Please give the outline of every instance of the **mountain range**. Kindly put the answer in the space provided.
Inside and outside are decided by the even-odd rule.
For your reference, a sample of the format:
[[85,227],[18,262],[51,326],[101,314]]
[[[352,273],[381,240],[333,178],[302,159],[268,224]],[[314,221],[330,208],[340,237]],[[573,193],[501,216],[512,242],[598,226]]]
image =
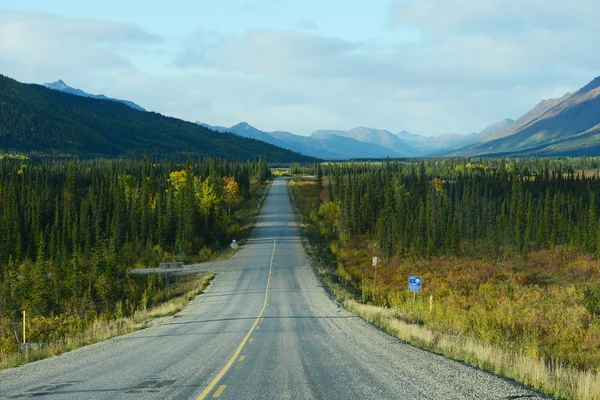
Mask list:
[[119,157],[140,158],[145,154],[151,157],[164,157],[184,159],[188,156],[211,156],[241,160],[255,159],[265,156],[270,162],[312,162],[317,160],[261,141],[241,137],[233,134],[215,132],[192,123],[151,112],[142,112],[120,102],[80,96],[34,84],[24,84],[0,75],[0,151],[24,153],[42,157]]
[[[67,85],[61,80],[43,85],[25,85],[0,75],[0,87],[18,87],[17,91],[0,93],[0,123],[1,150],[9,149],[31,151],[70,152],[99,156],[132,154],[150,150],[156,154],[185,153],[184,147],[191,145],[194,152],[225,156],[234,155],[252,158],[251,148],[258,151],[254,156],[269,154],[277,160],[289,159],[300,160],[303,156],[324,159],[370,159],[374,158],[508,156],[565,156],[600,155],[600,76],[580,89],[556,99],[543,100],[532,109],[516,120],[503,119],[476,133],[466,134],[446,134],[430,137],[403,131],[395,133],[382,129],[359,127],[348,130],[317,130],[307,137],[283,131],[265,132],[243,122],[231,127],[213,126],[203,123],[194,124],[148,112],[131,101],[115,99],[102,95],[92,95]],[[239,142],[239,137],[257,140],[249,147]],[[226,150],[229,141],[233,147],[240,146],[240,152]],[[28,128],[33,134],[29,137],[23,134]],[[208,142],[214,143],[215,149],[206,146]]]
[[317,130],[309,136],[298,135],[282,131],[266,132],[253,127],[246,122],[242,122],[231,127],[213,126],[198,122],[201,126],[220,132],[230,132],[245,137],[256,139],[306,155],[324,159],[347,159],[392,158],[402,158],[440,155],[444,152],[451,151],[475,142],[492,134],[513,121],[506,119],[492,125],[481,132],[468,135],[450,134],[428,137],[404,131],[395,134],[386,130],[363,127],[359,127],[349,130]]
[[543,100],[531,110],[516,120],[507,118],[494,123],[477,133],[465,134],[446,134],[430,137],[411,133],[404,130],[394,134],[386,130],[364,127],[360,127],[349,130],[317,130],[309,136],[302,136],[280,131],[266,132],[255,128],[245,122],[229,127],[202,125],[208,128],[222,132],[231,132],[241,136],[257,139],[310,156],[326,159],[430,157],[517,156],[561,156],[600,155],[600,76],[580,89],[556,99]]
[[108,97],[102,94],[98,95],[89,94],[79,89],[68,86],[63,80],[59,79],[58,81],[50,83],[44,83],[43,86],[47,87],[47,88],[79,96],[103,100],[109,100],[123,103],[137,110],[146,111],[145,109],[133,102],[126,100],[122,100]]
[[[351,131],[319,131],[310,136],[296,135],[285,131],[266,132],[258,129],[245,122],[242,122],[229,128],[221,126],[213,126],[203,123],[198,124],[220,132],[230,132],[244,137],[256,139],[298,152],[302,154],[324,159],[329,159],[407,157],[414,155],[414,150],[400,139],[386,131],[380,131],[368,128],[357,128]],[[386,140],[393,143],[395,147],[388,147]],[[364,138],[370,133],[374,133],[369,138]]]

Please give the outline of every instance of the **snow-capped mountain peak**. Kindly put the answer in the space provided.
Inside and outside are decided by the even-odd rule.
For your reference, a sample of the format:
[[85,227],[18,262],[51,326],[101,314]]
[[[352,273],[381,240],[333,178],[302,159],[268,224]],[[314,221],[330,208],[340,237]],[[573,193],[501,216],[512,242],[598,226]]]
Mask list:
[[61,78],[58,81],[50,83],[44,83],[43,86],[47,87],[47,88],[79,96],[104,100],[108,100],[120,102],[125,104],[132,108],[142,111],[146,111],[145,109],[133,102],[126,100],[122,100],[108,97],[104,95],[95,95],[87,93],[79,89],[71,87],[65,83]]
[[62,79],[59,79],[58,81],[51,83],[45,83],[44,86],[57,90],[62,90],[71,89],[71,87],[66,84]]

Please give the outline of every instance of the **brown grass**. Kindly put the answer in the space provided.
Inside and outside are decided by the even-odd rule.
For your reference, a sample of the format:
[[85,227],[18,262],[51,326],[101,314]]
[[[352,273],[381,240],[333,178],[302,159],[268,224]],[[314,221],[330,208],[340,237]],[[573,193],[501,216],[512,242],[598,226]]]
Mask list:
[[463,335],[452,335],[436,333],[428,327],[404,322],[401,313],[394,309],[362,304],[354,300],[348,299],[343,302],[347,309],[368,321],[384,329],[394,336],[417,346],[472,365],[515,380],[530,386],[545,393],[564,398],[587,400],[600,399],[600,376],[597,372],[589,371],[582,371],[553,362],[545,363],[527,355],[508,351],[499,347],[484,343]]

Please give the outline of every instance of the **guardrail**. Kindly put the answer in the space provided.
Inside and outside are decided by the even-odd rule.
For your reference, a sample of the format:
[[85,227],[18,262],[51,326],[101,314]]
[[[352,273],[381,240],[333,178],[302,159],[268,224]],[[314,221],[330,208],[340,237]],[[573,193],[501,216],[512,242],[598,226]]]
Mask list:
[[184,267],[184,263],[182,262],[162,262],[160,263],[159,264],[159,268],[162,269],[167,269],[182,268]]

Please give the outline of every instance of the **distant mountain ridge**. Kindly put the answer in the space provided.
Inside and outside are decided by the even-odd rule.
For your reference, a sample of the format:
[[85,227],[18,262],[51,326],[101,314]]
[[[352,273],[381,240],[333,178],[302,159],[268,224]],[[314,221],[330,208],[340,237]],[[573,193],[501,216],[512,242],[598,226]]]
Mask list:
[[394,158],[407,157],[406,153],[400,153],[396,151],[374,143],[360,141],[350,137],[328,134],[314,134],[311,136],[302,136],[283,131],[265,132],[254,127],[245,122],[240,123],[228,128],[220,126],[213,126],[203,123],[197,122],[201,125],[219,132],[230,132],[245,137],[264,141],[271,144],[297,152],[304,155],[325,159],[379,158],[384,158],[389,157]]
[[436,156],[448,151],[452,151],[473,143],[494,133],[514,121],[506,118],[486,128],[480,132],[467,135],[453,134],[447,134],[429,137],[411,133],[404,130],[396,134],[390,132],[386,130],[363,127],[359,127],[349,130],[317,130],[309,136],[296,135],[289,132],[279,131],[270,132],[262,131],[244,122],[239,123],[229,128],[222,126],[213,126],[200,122],[196,123],[219,132],[230,132],[238,135],[263,141],[310,156],[325,159],[389,158],[402,158],[428,156]]
[[59,79],[58,81],[50,83],[45,83],[42,85],[48,88],[83,97],[93,98],[103,100],[109,100],[123,103],[131,107],[140,111],[146,111],[145,109],[135,103],[130,101],[113,98],[108,97],[102,94],[98,95],[89,94],[79,89],[71,87],[64,82],[63,80]]
[[542,100],[532,109],[516,120],[506,118],[490,125],[479,132],[465,135],[457,134],[444,134],[433,137],[418,135],[404,130],[394,134],[386,130],[360,127],[349,130],[317,130],[309,137],[296,135],[286,132],[263,132],[245,124],[239,124],[230,128],[218,127],[224,131],[230,131],[239,135],[251,137],[302,153],[328,159],[345,158],[419,157],[423,156],[436,157],[448,156],[455,157],[490,156],[561,156],[600,155],[600,77],[597,77],[580,89],[555,99]]
[[408,157],[417,155],[419,153],[407,143],[397,136],[386,130],[363,127],[358,127],[348,131],[334,130],[321,130],[315,131],[311,136],[315,138],[323,138],[335,136],[342,137],[351,138],[364,143],[371,143],[391,150],[400,157]]

